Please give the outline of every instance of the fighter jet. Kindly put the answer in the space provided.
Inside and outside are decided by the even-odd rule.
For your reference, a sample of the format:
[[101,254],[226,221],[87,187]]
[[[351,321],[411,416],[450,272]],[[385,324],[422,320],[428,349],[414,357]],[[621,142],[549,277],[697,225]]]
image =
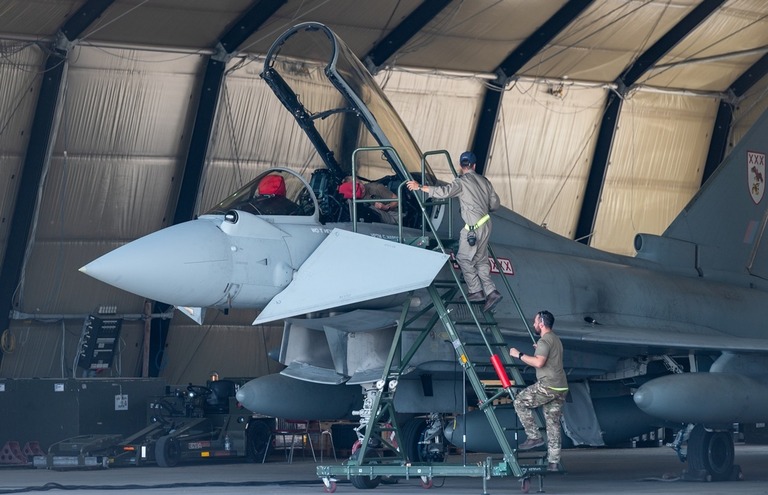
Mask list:
[[[279,36],[267,55],[262,76],[305,133],[323,163],[308,179],[289,169],[269,169],[199,218],[150,234],[81,267],[82,272],[121,289],[175,306],[200,322],[204,309],[261,308],[256,323],[284,320],[284,334],[278,358],[286,367],[281,374],[258,378],[241,388],[237,398],[254,412],[294,419],[336,419],[362,415],[400,327],[422,328],[431,321],[429,287],[461,277],[449,259],[451,240],[462,226],[457,204],[433,202],[403,189],[403,182],[415,176],[421,183],[440,184],[429,164],[434,155],[422,153],[376,82],[345,43],[323,24],[304,22]],[[637,234],[634,258],[603,252],[556,234],[505,208],[493,213],[492,266],[498,287],[506,287],[504,300],[483,322],[492,321],[502,332],[505,344],[533,353],[533,341],[526,321],[540,309],[549,309],[556,317],[555,330],[564,342],[571,397],[565,408],[564,431],[574,445],[616,444],[662,426],[680,431],[673,445],[691,469],[719,481],[734,476],[733,424],[768,420],[768,341],[764,332],[763,307],[768,304],[765,229],[768,216],[763,198],[768,117],[765,113],[662,235]],[[437,326],[431,333],[402,332],[402,350],[418,343],[402,371],[394,402],[396,411],[417,416],[400,441],[415,457],[439,461],[442,426],[446,438],[471,450],[493,452],[500,448],[481,414],[465,411],[468,394],[453,344]],[[375,204],[382,198],[365,197],[366,184],[386,185],[398,212],[399,224],[388,223]],[[479,332],[462,330],[462,341],[473,349],[477,373],[488,378],[498,377],[481,350]],[[459,305],[449,315],[456,322],[476,312]],[[516,422],[513,408],[497,412],[502,423]],[[523,370],[523,376],[532,379],[532,370]]]

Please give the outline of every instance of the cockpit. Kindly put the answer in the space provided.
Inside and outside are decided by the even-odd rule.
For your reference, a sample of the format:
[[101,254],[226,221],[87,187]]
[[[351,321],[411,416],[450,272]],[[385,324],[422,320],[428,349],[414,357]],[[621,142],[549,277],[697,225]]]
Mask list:
[[274,168],[263,173],[211,209],[207,214],[224,214],[231,210],[236,210],[259,215],[300,216],[314,216],[316,209],[316,201],[310,191],[306,182],[294,172],[286,169]]
[[[327,169],[318,169],[313,172],[308,183],[296,172],[289,169],[273,168],[263,172],[247,184],[208,211],[207,215],[224,214],[232,210],[242,211],[256,215],[277,216],[299,216],[314,217],[317,213],[317,219],[321,224],[351,222],[352,204],[351,182],[340,180]],[[397,224],[396,196],[400,180],[392,174],[374,181],[358,177],[356,199],[380,200],[379,204],[371,202],[361,202],[356,205],[357,217],[358,221],[366,223],[382,223]],[[418,221],[418,212],[412,203],[413,197],[407,194],[403,203],[403,225],[408,226],[416,226]],[[380,207],[382,202],[386,208]]]

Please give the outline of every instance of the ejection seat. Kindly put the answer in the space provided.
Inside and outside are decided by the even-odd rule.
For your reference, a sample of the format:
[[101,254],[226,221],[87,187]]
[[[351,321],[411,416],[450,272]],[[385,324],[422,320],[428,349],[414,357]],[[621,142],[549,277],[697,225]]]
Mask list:
[[324,224],[330,222],[340,222],[345,220],[341,216],[347,211],[346,203],[337,192],[338,182],[328,169],[317,169],[312,173],[309,183],[318,201],[320,212],[320,221]]
[[[332,223],[347,222],[351,221],[351,200],[344,197],[339,192],[340,183],[328,169],[317,169],[312,174],[310,178],[310,185],[317,198],[320,209],[320,219],[321,223]],[[361,203],[357,205],[357,211],[358,221],[369,223],[377,222],[381,222],[380,216],[370,206]]]

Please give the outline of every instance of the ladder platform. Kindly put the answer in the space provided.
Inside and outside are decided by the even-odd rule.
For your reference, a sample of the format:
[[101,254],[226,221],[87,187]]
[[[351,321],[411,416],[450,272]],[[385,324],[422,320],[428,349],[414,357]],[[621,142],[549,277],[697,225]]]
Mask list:
[[536,475],[544,475],[548,473],[546,464],[541,463],[541,458],[534,464],[520,463],[519,467],[522,471],[521,476],[515,476],[509,463],[503,459],[492,460],[489,456],[484,462],[473,464],[461,464],[439,463],[431,464],[421,463],[373,464],[358,465],[353,463],[349,463],[333,466],[316,466],[316,473],[318,477],[323,478],[362,476],[372,477],[387,476],[401,477],[407,479],[415,478],[454,477],[480,477],[485,478],[514,476],[520,478],[524,478]]

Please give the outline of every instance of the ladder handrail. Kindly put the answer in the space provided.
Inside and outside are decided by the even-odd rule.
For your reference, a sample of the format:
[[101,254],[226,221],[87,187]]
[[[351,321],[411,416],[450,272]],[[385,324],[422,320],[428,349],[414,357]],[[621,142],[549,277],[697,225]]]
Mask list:
[[482,384],[461,340],[437,290],[434,285],[429,285],[429,291],[436,309],[445,328],[451,339],[451,343],[455,350],[459,363],[463,367],[476,395],[485,399],[480,408],[485,414],[502,450],[505,459],[515,476],[520,477],[523,473],[515,455],[515,451],[511,448],[493,407],[486,407],[486,404],[492,404],[486,394],[484,385]]
[[[454,178],[458,177],[458,175],[451,159],[450,154],[446,149],[423,152],[421,159],[421,179],[420,184],[424,185],[426,178],[426,164],[428,156],[443,154],[446,156],[447,162]],[[438,206],[443,204],[447,204],[448,218],[448,238],[453,238],[453,210],[452,206],[453,198],[449,198],[441,200],[435,200],[433,199],[429,202],[433,205]],[[425,227],[424,222],[422,222],[422,235],[424,235]]]
[[[533,344],[536,344],[536,339],[534,334],[530,327],[517,298],[513,290],[506,277],[502,276],[501,278],[507,291],[511,297],[514,303],[518,313],[531,339]],[[492,248],[490,242],[488,245],[488,251],[500,273],[503,275],[502,268],[500,263]]]
[[[437,317],[430,318],[430,327],[436,324],[438,317],[448,333],[460,364],[465,370],[467,376],[478,398],[483,398],[481,408],[484,412],[504,454],[505,460],[515,476],[519,477],[523,475],[523,471],[516,457],[516,451],[511,448],[493,407],[488,407],[499,394],[489,399],[485,388],[480,379],[451,318],[440,293],[433,282],[428,288]],[[402,354],[401,341],[402,332],[409,310],[409,304],[405,302],[392,346],[384,367],[381,381],[376,385],[377,392],[372,407],[373,414],[366,426],[366,432],[362,440],[360,456],[354,462],[359,465],[364,461],[369,440],[375,429],[380,433],[384,430],[377,423],[378,418],[384,413],[383,408],[394,413],[393,400],[394,386],[390,391],[390,378],[399,378],[403,370],[403,363],[394,371],[393,367],[395,353],[399,350]],[[403,242],[402,208],[403,202],[403,186],[413,177],[403,164],[397,152],[390,146],[363,147],[355,150],[352,157],[352,201],[353,229],[357,233],[357,202],[367,203],[375,200],[356,199],[357,173],[357,153],[368,151],[385,151],[393,160],[395,166],[406,180],[399,184],[397,196],[398,209],[399,243]],[[457,270],[451,269],[455,289],[460,292],[475,326],[491,356],[496,355],[471,302],[461,283]],[[427,201],[424,193],[413,192],[422,214],[422,236],[426,235],[426,227],[428,227],[439,250],[447,255],[446,249],[427,211]],[[511,367],[516,385],[525,385],[522,375],[507,353],[502,353],[504,365]],[[426,157],[433,154],[446,153],[452,174],[457,175],[447,151],[440,150],[426,153],[421,158],[422,184],[426,177]],[[505,277],[502,277],[506,288],[510,294],[531,337],[535,341],[518,301]],[[405,362],[410,361],[426,335],[426,329],[412,348],[407,351]],[[503,338],[496,322],[492,321],[491,332],[497,341],[503,342]],[[499,262],[489,245],[488,251],[499,268]],[[513,387],[509,386],[505,391],[514,399]],[[537,415],[537,424],[542,425],[540,415]],[[396,421],[392,421],[395,431],[398,430]]]

